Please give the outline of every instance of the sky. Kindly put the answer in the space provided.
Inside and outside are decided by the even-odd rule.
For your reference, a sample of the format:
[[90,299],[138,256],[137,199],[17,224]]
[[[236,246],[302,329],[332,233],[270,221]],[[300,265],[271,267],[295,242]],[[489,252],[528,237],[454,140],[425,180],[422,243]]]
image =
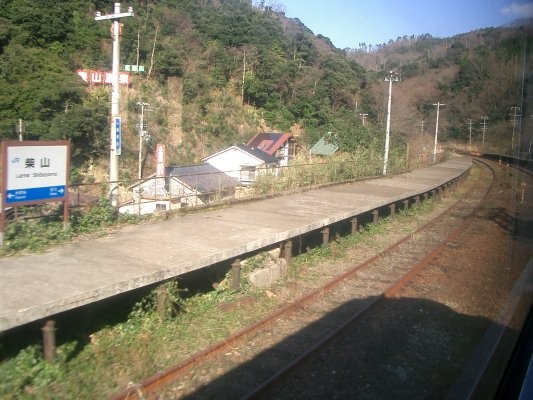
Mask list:
[[399,37],[424,34],[428,33],[437,38],[449,37],[481,28],[498,27],[518,19],[533,17],[533,1],[522,0],[373,0],[274,0],[269,3],[282,6],[287,17],[297,18],[316,34],[320,34],[329,38],[337,48],[358,48],[360,43],[376,45],[386,43],[391,39],[395,40]]

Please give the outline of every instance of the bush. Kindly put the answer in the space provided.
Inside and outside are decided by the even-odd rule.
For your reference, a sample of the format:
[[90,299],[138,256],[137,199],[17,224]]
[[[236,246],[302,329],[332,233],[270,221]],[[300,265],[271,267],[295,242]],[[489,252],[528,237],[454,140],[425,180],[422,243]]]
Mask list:
[[79,211],[73,214],[71,218],[71,227],[74,232],[79,233],[88,233],[105,226],[109,226],[117,222],[119,217],[118,211],[111,204],[110,200],[106,198],[100,198],[96,205],[92,206],[89,210],[85,212]]

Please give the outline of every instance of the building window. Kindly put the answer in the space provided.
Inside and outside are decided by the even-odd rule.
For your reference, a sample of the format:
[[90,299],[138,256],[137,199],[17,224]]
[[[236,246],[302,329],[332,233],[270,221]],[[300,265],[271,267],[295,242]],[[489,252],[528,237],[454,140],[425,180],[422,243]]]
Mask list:
[[251,182],[255,181],[255,166],[246,165],[242,165],[240,169],[240,181],[244,183]]
[[162,204],[156,203],[156,211],[165,211],[167,209],[166,204]]

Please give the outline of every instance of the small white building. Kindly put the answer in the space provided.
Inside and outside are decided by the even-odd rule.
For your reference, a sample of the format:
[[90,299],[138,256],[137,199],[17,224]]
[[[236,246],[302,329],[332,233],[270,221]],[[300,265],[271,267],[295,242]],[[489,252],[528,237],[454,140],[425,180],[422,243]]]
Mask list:
[[243,185],[247,185],[253,182],[258,175],[268,173],[277,174],[278,167],[278,163],[277,159],[258,148],[250,147],[243,144],[238,144],[225,149],[207,157],[202,160],[237,180]]
[[138,214],[146,214],[166,210],[173,210],[185,207],[202,205],[219,200],[235,197],[235,190],[239,184],[237,180],[227,175],[209,164],[169,167],[165,168],[165,177],[159,177],[155,174],[140,181],[129,187],[132,193],[132,199],[118,208],[121,213]]

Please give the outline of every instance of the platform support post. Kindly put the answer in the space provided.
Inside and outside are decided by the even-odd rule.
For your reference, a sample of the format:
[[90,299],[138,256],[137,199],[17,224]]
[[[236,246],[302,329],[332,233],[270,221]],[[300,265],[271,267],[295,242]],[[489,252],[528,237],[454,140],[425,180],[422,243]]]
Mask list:
[[395,203],[393,203],[389,205],[390,210],[390,214],[391,218],[394,218],[395,216],[396,210]]
[[419,205],[420,203],[420,196],[418,195],[414,197],[415,205]]
[[168,297],[168,291],[167,286],[163,283],[158,286],[156,290],[157,300],[157,304],[156,306],[159,319],[161,322],[165,320],[166,314],[167,305]]
[[403,209],[406,210],[408,209],[409,205],[409,201],[410,200],[407,199],[403,200]]
[[43,336],[43,351],[44,359],[48,362],[52,362],[55,358],[56,353],[55,324],[55,320],[48,320],[42,328],[41,328]]
[[372,211],[373,219],[373,223],[377,223],[378,221],[379,215],[379,211],[376,209]]
[[323,245],[325,245],[329,244],[330,233],[330,229],[328,228],[324,228],[321,232],[323,236]]
[[239,290],[240,288],[241,265],[241,263],[240,259],[236,259],[231,265],[232,269],[232,289],[235,290]]
[[425,201],[427,201],[429,197],[429,196],[428,192],[427,192],[423,194],[424,200]]
[[288,240],[285,244],[284,246],[284,250],[283,252],[285,261],[289,264],[292,258],[292,244],[293,246],[292,240]]
[[350,222],[351,222],[351,233],[352,235],[357,233],[357,227],[358,221],[357,217],[353,217],[355,218],[352,218]]

